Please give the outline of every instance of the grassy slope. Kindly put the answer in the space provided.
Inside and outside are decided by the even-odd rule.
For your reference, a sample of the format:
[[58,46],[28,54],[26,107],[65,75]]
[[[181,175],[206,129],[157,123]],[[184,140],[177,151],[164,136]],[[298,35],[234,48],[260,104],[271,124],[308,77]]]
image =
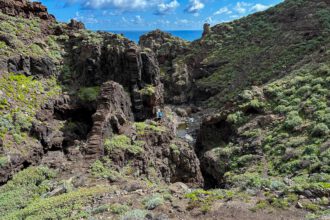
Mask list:
[[[279,201],[273,201],[275,195],[281,194],[280,199],[283,207],[296,204],[298,200],[298,195],[305,194],[308,189],[317,200],[305,201],[304,208],[313,211],[325,210],[329,202],[328,197],[330,190],[330,150],[329,146],[330,132],[330,105],[329,101],[330,95],[329,91],[330,81],[330,66],[328,61],[321,64],[307,65],[293,71],[285,77],[256,89],[246,90],[241,94],[243,100],[226,119],[235,129],[235,134],[230,139],[228,143],[219,144],[211,150],[218,158],[218,163],[222,166],[224,182],[231,188],[238,188],[244,191],[248,189],[267,191],[267,201],[276,206]],[[249,114],[245,111],[249,108],[257,109],[260,113]],[[270,123],[265,120],[257,120],[261,117],[270,118]],[[289,197],[297,198],[293,201],[288,201]],[[329,60],[330,54],[324,60]],[[265,96],[259,95],[265,93]]]
[[211,90],[215,95],[206,101],[207,106],[217,107],[231,99],[240,91],[250,85],[259,85],[287,74],[295,64],[313,52],[319,50],[325,44],[330,41],[329,35],[330,29],[330,4],[322,1],[316,1],[298,0],[300,1],[287,0],[287,1],[264,12],[254,14],[244,18],[228,23],[217,25],[212,28],[212,32],[199,41],[195,42],[191,48],[195,51],[190,55],[200,57],[202,54],[202,64],[209,65],[223,63],[209,76],[197,80],[196,85],[201,90]]
[[[29,131],[33,122],[37,122],[35,116],[44,104],[55,98],[64,90],[68,90],[65,85],[71,83],[76,75],[63,63],[66,53],[65,46],[69,40],[69,31],[64,23],[47,23],[48,32],[55,28],[62,28],[63,32],[61,35],[54,35],[43,33],[42,28],[45,24],[38,18],[25,19],[23,18],[10,16],[0,13],[0,35],[8,37],[10,44],[0,40],[0,60],[6,60],[10,57],[17,57],[21,55],[29,57],[47,57],[51,58],[60,74],[60,76],[43,77],[25,76],[24,74],[14,73],[0,72],[0,137],[3,143],[4,150],[0,155],[0,168],[10,163],[7,154],[16,153],[23,156],[27,156],[37,142],[34,137],[29,136]],[[74,33],[75,37],[80,39],[83,44],[96,44],[101,38],[100,34],[85,30],[79,30]],[[88,89],[80,88],[78,96],[89,101],[97,96],[98,90],[93,88]],[[95,90],[95,94],[91,93]]]
[[[314,199],[298,200],[306,210],[317,212],[326,212],[329,202],[328,198],[330,189],[330,156],[329,151],[330,129],[330,62],[330,53],[329,49],[330,35],[330,5],[322,1],[288,1],[268,10],[227,24],[221,24],[212,28],[213,32],[195,44],[201,44],[195,51],[210,52],[203,57],[203,63],[207,65],[214,63],[226,62],[211,75],[197,80],[197,86],[202,89],[211,88],[216,94],[204,103],[210,106],[225,109],[222,104],[231,101],[231,114],[225,116],[234,129],[234,134],[225,143],[210,139],[205,145],[213,146],[212,153],[217,159],[218,172],[222,172],[224,184],[231,188],[237,188],[241,190],[260,190],[265,192],[266,200],[260,202],[260,207],[271,205],[278,207],[286,207],[297,204],[299,195],[304,194],[308,191],[312,192]],[[260,121],[260,117],[271,118],[271,124],[265,120]],[[254,109],[251,114],[248,110]]]

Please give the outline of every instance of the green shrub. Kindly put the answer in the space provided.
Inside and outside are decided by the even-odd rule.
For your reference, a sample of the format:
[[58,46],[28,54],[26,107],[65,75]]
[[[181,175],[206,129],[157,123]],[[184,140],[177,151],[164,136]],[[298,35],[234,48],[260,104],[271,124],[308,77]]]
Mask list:
[[32,55],[36,55],[39,56],[44,54],[44,50],[39,46],[36,44],[31,44],[33,45],[29,45],[31,46],[29,47],[32,54]]
[[13,179],[8,182],[4,185],[0,187],[0,213],[6,214],[23,209],[29,205],[36,198],[40,196],[47,191],[50,186],[48,186],[48,180],[53,179],[55,175],[54,171],[44,167],[30,167],[14,175]]
[[[11,135],[19,145],[24,137],[26,137],[36,113],[45,102],[51,98],[53,98],[59,94],[60,88],[57,84],[55,78],[35,79],[32,77],[28,77],[23,74],[7,73],[0,76],[0,86],[2,93],[0,104],[0,137],[2,137],[6,134]],[[6,140],[3,145],[7,145]]]
[[118,214],[120,215],[127,212],[127,210],[128,212],[130,208],[126,205],[122,205],[122,204],[115,203],[115,204],[110,205],[110,211],[114,214]]
[[121,218],[121,220],[130,220],[145,219],[146,214],[147,216],[147,211],[138,209],[134,209],[136,210],[129,211],[124,214]]
[[141,88],[140,93],[143,95],[151,96],[155,94],[155,86],[151,85],[146,85],[142,90]]
[[17,30],[15,26],[15,24],[14,26],[11,22],[7,21],[2,21],[0,25],[0,30],[5,32],[6,33],[11,33],[16,34],[16,30]]
[[4,167],[8,162],[9,162],[7,157],[5,156],[1,156],[0,159],[0,168]]
[[303,206],[306,210],[314,212],[318,211],[320,208],[319,206],[311,202],[307,202],[309,203],[304,203]]
[[301,125],[303,123],[303,119],[300,117],[298,112],[296,111],[292,111],[290,112],[289,112],[287,117],[284,123],[284,126],[288,129],[292,130],[296,128],[296,127]]
[[104,143],[105,150],[106,150],[108,154],[110,154],[117,149],[127,151],[133,154],[139,154],[143,152],[144,151],[143,147],[144,143],[143,141],[133,141],[128,137],[124,135],[116,135],[110,139],[106,139]]
[[317,137],[321,137],[326,135],[329,134],[329,129],[327,125],[323,123],[318,123],[320,124],[316,124],[313,129],[312,132],[312,136]]
[[90,215],[89,211],[84,206],[101,196],[109,191],[109,189],[104,187],[93,187],[91,188],[81,188],[76,191],[74,191],[56,196],[43,199],[43,198],[34,200],[30,203],[23,209],[18,210],[7,215],[4,219],[70,219],[74,220],[85,219]]
[[243,112],[239,111],[228,115],[226,121],[233,124],[238,124],[242,122],[243,120]]
[[170,148],[174,154],[179,155],[180,153],[180,151],[178,146],[174,144],[170,144]]
[[94,176],[108,179],[112,181],[116,181],[118,179],[119,175],[120,174],[113,170],[112,170],[110,166],[111,161],[107,161],[106,163],[101,162],[103,161],[97,160],[91,165],[91,172]]
[[255,212],[259,210],[263,210],[270,206],[270,205],[267,201],[263,200],[261,200],[257,202],[255,206],[250,210],[254,212]]
[[3,49],[4,49],[8,46],[7,45],[5,42],[1,41],[0,42],[0,50]]
[[240,95],[243,100],[245,101],[249,101],[253,99],[253,95],[254,97],[253,91],[249,90],[245,90],[240,94],[242,95]]
[[110,206],[108,205],[101,205],[95,208],[93,208],[93,210],[91,212],[92,215],[101,214],[99,213],[109,212],[110,208]]
[[163,196],[159,195],[153,195],[153,196],[146,198],[143,202],[146,209],[150,210],[154,209],[159,206],[163,204],[164,204],[165,200],[164,200]]
[[97,87],[88,87],[80,88],[80,90],[78,92],[78,96],[82,101],[93,102],[91,101],[96,101],[99,95],[100,91],[100,87],[96,86]]
[[230,199],[234,196],[234,192],[229,190],[209,190],[197,189],[192,192],[185,195],[186,198],[189,199],[189,203],[188,210],[196,208],[200,208],[201,210],[204,214],[208,212],[212,206],[213,203],[218,200],[226,199]]
[[282,209],[288,208],[289,207],[289,203],[287,199],[288,198],[272,198],[270,204],[274,207]]
[[143,135],[147,132],[155,132],[160,133],[165,131],[166,129],[165,127],[161,126],[156,123],[149,121],[151,122],[135,122],[134,125],[137,131],[138,135]]

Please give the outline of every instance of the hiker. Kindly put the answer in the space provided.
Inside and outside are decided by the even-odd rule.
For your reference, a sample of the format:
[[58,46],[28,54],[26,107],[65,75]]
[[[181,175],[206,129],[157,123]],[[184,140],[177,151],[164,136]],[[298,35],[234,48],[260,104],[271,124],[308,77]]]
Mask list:
[[157,109],[156,115],[156,119],[159,121],[163,118],[164,114],[160,109]]

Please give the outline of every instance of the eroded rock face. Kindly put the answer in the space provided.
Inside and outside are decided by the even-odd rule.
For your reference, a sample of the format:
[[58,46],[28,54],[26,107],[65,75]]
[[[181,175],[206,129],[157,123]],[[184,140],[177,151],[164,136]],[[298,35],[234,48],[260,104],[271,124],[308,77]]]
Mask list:
[[20,153],[16,153],[14,152],[10,153],[6,153],[5,152],[8,163],[7,163],[3,166],[1,166],[0,173],[0,185],[7,182],[15,173],[21,170],[30,166],[38,165],[40,162],[42,158],[43,152],[43,148],[41,144],[36,142],[33,143],[28,143],[30,144],[29,146],[25,146],[26,148],[25,149],[27,153],[24,156]]
[[203,37],[211,33],[211,31],[210,24],[206,23],[203,25],[203,34],[202,35]]
[[53,15],[49,14],[47,8],[39,2],[32,2],[25,0],[4,0],[0,2],[0,9],[2,13],[12,16],[20,16],[25,18],[38,17],[44,20],[55,21],[55,17]]
[[142,48],[148,48],[155,52],[155,53],[160,64],[161,65],[166,64],[170,65],[173,59],[175,59],[177,56],[182,54],[188,51],[188,47],[189,43],[186,41],[177,37],[175,37],[168,33],[164,32],[160,30],[157,30],[150,32],[147,34],[140,37],[140,39],[139,43]]
[[[127,152],[118,152],[108,155],[113,161],[116,166],[122,168],[128,164],[137,171],[138,176],[156,177],[169,183],[179,181],[187,183],[192,186],[203,186],[203,181],[199,161],[193,149],[187,143],[176,139],[173,126],[169,120],[163,125],[166,129],[161,132],[153,129],[145,134],[138,134],[133,121],[143,121],[154,117],[155,109],[164,105],[164,87],[161,81],[160,70],[157,56],[153,51],[145,49],[118,35],[107,33],[93,33],[82,31],[84,24],[72,20],[68,25],[58,26],[49,32],[42,32],[44,38],[51,34],[65,35],[68,39],[63,42],[63,57],[56,62],[46,57],[18,56],[10,57],[0,61],[0,65],[4,67],[5,71],[19,73],[38,78],[59,76],[59,82],[64,83],[68,90],[53,100],[48,100],[36,115],[35,120],[29,133],[29,137],[36,141],[36,146],[25,155],[12,155],[6,152],[2,154],[11,157],[0,182],[7,181],[11,174],[30,165],[41,164],[62,170],[69,169],[75,163],[86,163],[84,168],[89,169],[89,164],[104,156],[105,140],[110,139],[116,135],[124,135],[134,140],[143,141],[143,152],[137,156]],[[185,42],[178,41],[173,44],[166,45],[165,51],[159,53],[163,60],[168,58],[173,59],[179,54],[185,51]],[[97,99],[90,101],[84,100],[79,97],[80,88],[100,87],[100,93]],[[68,81],[62,80],[61,70],[64,66],[68,68],[70,76]],[[22,14],[19,10],[11,12],[13,16],[40,16],[37,14]],[[173,81],[179,81],[182,79],[173,77]],[[174,89],[179,90],[184,87],[180,85]],[[44,21],[45,27],[49,24],[48,20]],[[22,5],[26,1],[16,1]],[[10,39],[6,44],[11,44]]]
[[75,30],[84,29],[85,29],[85,25],[83,23],[78,21],[74,19],[71,19],[70,24],[69,22],[68,27]]
[[180,104],[187,102],[189,94],[191,87],[191,71],[189,70],[187,65],[183,62],[176,60],[179,56],[184,54],[189,51],[189,42],[186,41],[177,37],[175,37],[168,33],[159,30],[155,30],[145,35],[141,36],[139,42],[140,46],[146,50],[152,50],[156,55],[161,68],[163,77],[162,81],[163,81],[166,89],[165,92],[165,99],[167,103]]
[[[131,97],[134,115],[137,120],[143,120],[152,116],[156,107],[163,104],[163,87],[160,81],[160,73],[157,60],[152,52],[144,52],[131,41],[109,33],[102,33],[102,39],[98,39],[98,42],[81,42],[81,39],[75,39],[71,41],[71,58],[70,62],[76,72],[80,73],[79,77],[77,81],[81,85],[92,86],[99,85],[108,80],[112,80],[119,83],[131,93]],[[144,97],[142,92],[145,88],[152,88],[152,93],[149,98]]]
[[111,137],[113,133],[118,133],[121,128],[127,123],[133,120],[133,114],[132,114],[130,98],[121,85],[112,81],[110,81],[103,84],[101,88],[101,92],[98,100],[97,109],[95,113],[92,117],[93,121],[93,126],[90,133],[88,134],[87,145],[84,151],[87,159],[91,158],[96,159],[104,154],[104,148],[103,143],[105,139]]
[[227,164],[230,159],[220,154],[218,149],[226,146],[230,142],[232,137],[235,135],[235,131],[232,125],[226,121],[226,115],[213,115],[205,118],[199,132],[196,144],[195,150],[201,162],[201,169],[205,178],[205,186],[208,187],[220,186],[224,184],[224,175],[227,170]]
[[172,70],[167,73],[170,76],[166,79],[164,83],[166,88],[167,88],[166,93],[166,98],[165,96],[166,101],[167,101],[174,104],[180,104],[187,103],[187,102],[190,98],[190,96],[192,85],[191,71],[187,65],[185,63],[175,62],[174,64],[173,62]]
[[35,57],[21,56],[17,56],[19,57],[14,57],[9,59],[7,62],[7,66],[8,72],[22,73],[26,75],[44,76],[45,77],[52,76],[56,74],[57,72],[56,66],[52,60],[50,58],[46,57]]
[[[173,123],[167,122],[163,122],[162,125],[167,127],[161,127],[162,131],[152,130],[146,130],[142,133],[134,132],[135,128],[133,126],[133,131],[130,135],[126,133],[133,140],[141,142],[143,150],[139,154],[134,154],[126,150],[118,149],[113,150],[108,156],[117,168],[122,169],[129,164],[135,176],[145,176],[152,180],[160,179],[168,183],[181,182],[187,183],[190,187],[202,187],[204,180],[200,168],[200,163],[192,147],[187,143],[176,138],[174,132]],[[150,121],[145,121],[147,127],[149,123],[153,123]]]

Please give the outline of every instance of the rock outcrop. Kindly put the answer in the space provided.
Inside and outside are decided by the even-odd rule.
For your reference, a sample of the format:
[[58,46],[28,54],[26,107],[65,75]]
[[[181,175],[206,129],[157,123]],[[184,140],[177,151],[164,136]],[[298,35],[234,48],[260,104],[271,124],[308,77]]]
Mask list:
[[[147,120],[140,125],[137,125],[130,128],[126,127],[126,131],[122,131],[125,136],[129,137],[134,144],[138,143],[141,148],[138,153],[133,153],[129,150],[122,149],[119,145],[109,153],[107,155],[113,163],[113,169],[123,169],[129,164],[132,170],[131,172],[136,176],[143,176],[149,179],[154,180],[160,179],[167,183],[184,182],[193,187],[202,187],[204,180],[200,168],[200,163],[192,147],[187,143],[176,138],[176,134],[174,132],[174,125],[169,119],[165,119],[162,123],[157,125],[155,122]],[[140,130],[139,126],[144,130]]]
[[84,23],[78,21],[74,19],[71,19],[69,25],[68,23],[68,27],[74,30],[86,29],[85,28],[85,27]]
[[104,154],[104,148],[103,143],[106,138],[110,138],[114,133],[118,133],[121,129],[126,124],[133,120],[133,116],[131,106],[130,98],[121,85],[114,82],[110,81],[102,84],[100,95],[97,102],[97,107],[95,112],[92,117],[93,121],[93,125],[88,135],[86,147],[84,151],[86,159],[96,159]]
[[8,59],[7,63],[8,67],[7,68],[8,72],[23,73],[21,74],[29,75],[42,76],[46,77],[53,76],[58,73],[57,72],[56,66],[52,60],[48,57],[39,57],[20,56],[18,57],[13,57]]
[[53,15],[49,14],[47,8],[39,2],[31,2],[27,0],[14,0],[16,1],[10,0],[2,0],[0,3],[0,11],[5,14],[12,16],[20,16],[25,18],[38,17],[44,20],[55,21],[55,17]]
[[[141,49],[132,42],[115,35],[108,33],[100,33],[101,38],[96,39],[96,42],[87,42],[83,39],[76,38],[71,41],[70,63],[74,71],[80,73],[79,78],[75,79],[80,85],[92,86],[99,85],[105,81],[112,80],[121,84],[130,92],[131,96],[134,115],[137,120],[143,120],[153,116],[155,107],[163,105],[163,86],[160,80],[160,72],[157,61],[152,52],[141,51]],[[144,97],[143,93],[147,88],[151,88],[151,92],[149,98]]]
[[156,54],[161,70],[162,80],[166,89],[165,92],[165,99],[167,103],[180,104],[187,102],[191,86],[191,75],[187,65],[180,60],[176,60],[179,56],[189,52],[189,42],[186,41],[177,37],[172,36],[170,33],[164,32],[160,30],[156,30],[140,37],[139,45],[146,50],[152,50]]
[[204,37],[209,34],[211,33],[211,31],[210,24],[206,23],[203,25],[203,32],[202,36]]
[[173,59],[174,59],[179,55],[183,54],[188,51],[189,42],[186,41],[177,37],[175,37],[169,33],[161,31],[162,30],[157,30],[150,32],[140,37],[139,44],[142,48],[148,48],[155,52],[160,65],[170,65]]

